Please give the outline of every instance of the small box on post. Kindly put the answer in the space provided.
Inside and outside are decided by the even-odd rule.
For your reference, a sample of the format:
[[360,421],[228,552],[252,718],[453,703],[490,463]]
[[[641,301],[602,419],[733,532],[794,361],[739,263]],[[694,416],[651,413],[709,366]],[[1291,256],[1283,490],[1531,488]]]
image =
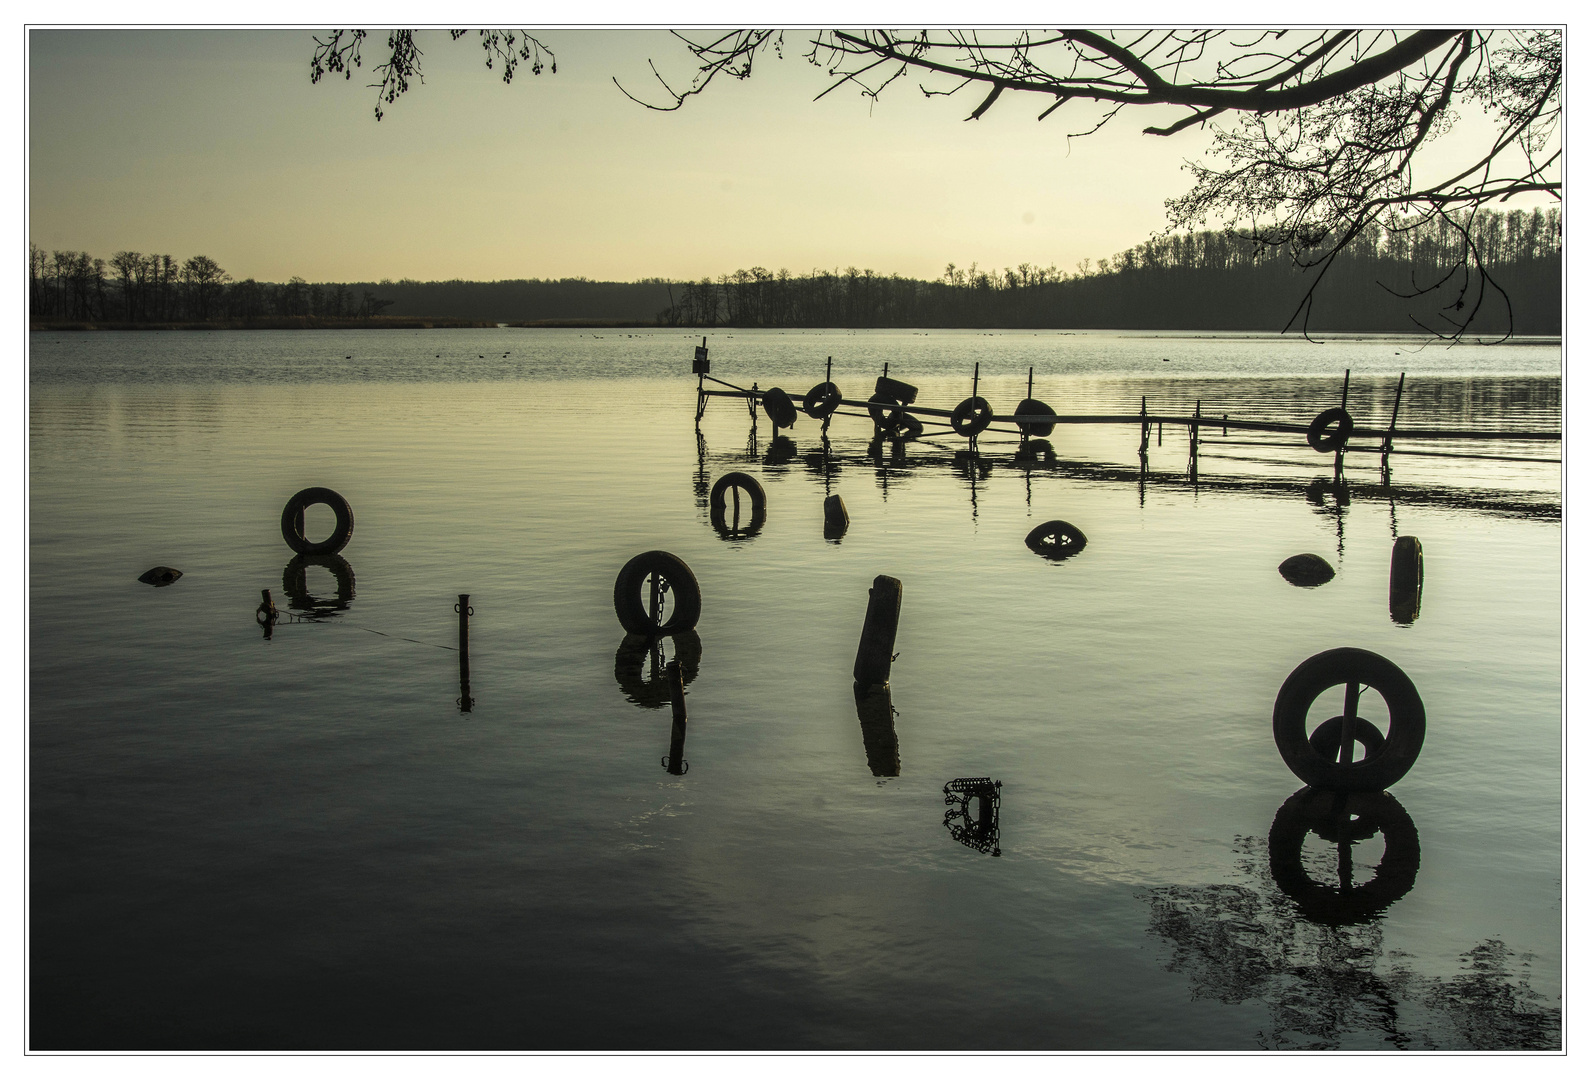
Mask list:
[[710,374],[710,362],[708,358],[709,351],[706,344],[706,339],[704,336],[702,345],[695,348],[692,373],[700,375]]

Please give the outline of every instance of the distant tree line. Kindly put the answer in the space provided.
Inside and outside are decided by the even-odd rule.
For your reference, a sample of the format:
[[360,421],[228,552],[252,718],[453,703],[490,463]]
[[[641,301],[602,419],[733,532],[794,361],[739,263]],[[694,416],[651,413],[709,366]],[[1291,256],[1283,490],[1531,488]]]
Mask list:
[[381,314],[392,302],[343,284],[312,284],[296,276],[283,284],[234,279],[212,258],[199,254],[180,262],[171,255],[118,251],[108,261],[75,251],[45,251],[31,244],[29,252],[30,317],[36,320],[93,321],[139,324],[161,323],[248,322],[265,318],[310,317],[333,319],[367,319]]
[[[926,281],[853,268],[798,275],[758,267],[676,286],[672,303],[657,319],[668,326],[1064,328],[1279,331],[1307,292],[1311,276],[1298,269],[1284,249],[1255,245],[1229,232],[1204,231],[1160,236],[1097,263],[1085,258],[1075,274],[1026,264],[998,271],[949,265],[941,279]],[[1346,246],[1313,294],[1310,329],[1345,332],[1447,332],[1462,319],[1464,289],[1480,298],[1471,333],[1560,334],[1561,222],[1558,208],[1479,213],[1466,231],[1437,218],[1400,232],[1371,225]],[[1481,289],[1460,254],[1470,243],[1490,278]]]
[[[224,322],[235,325],[273,319],[363,320],[382,315],[488,322],[617,323],[679,327],[927,327],[1278,331],[1308,293],[1311,274],[1299,270],[1284,249],[1250,243],[1229,231],[1203,231],[1159,236],[1097,263],[1085,258],[1074,273],[1026,264],[998,271],[950,265],[939,279],[928,281],[851,268],[796,274],[757,267],[688,283],[655,278],[632,282],[599,282],[582,278],[423,282],[412,280],[312,284],[297,276],[284,283],[233,280],[214,260],[199,254],[180,263],[170,256],[118,251],[108,263],[83,252],[30,250],[30,308],[33,319],[151,324]],[[1346,245],[1311,296],[1310,329],[1343,332],[1449,332],[1471,315],[1470,333],[1561,334],[1561,220],[1558,208],[1480,213],[1462,230],[1438,218],[1400,231],[1371,225]]]

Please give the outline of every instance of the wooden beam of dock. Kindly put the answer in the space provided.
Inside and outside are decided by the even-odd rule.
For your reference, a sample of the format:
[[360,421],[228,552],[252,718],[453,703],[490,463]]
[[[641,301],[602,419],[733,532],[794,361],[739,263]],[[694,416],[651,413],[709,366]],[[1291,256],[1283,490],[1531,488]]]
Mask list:
[[[1126,425],[1163,424],[1190,426],[1197,422],[1201,427],[1307,435],[1309,424],[1245,420],[1224,418],[1218,420],[1207,414],[1199,417],[1153,414],[1131,413],[1127,414],[1071,414],[1065,415],[1033,414],[992,416],[991,423],[1014,423],[1020,430],[1023,425],[1068,424],[1122,424]],[[1389,434],[1401,439],[1423,439],[1561,441],[1562,432],[1429,428],[1398,428],[1391,430],[1355,425],[1352,436],[1367,438],[1386,438]],[[953,410],[914,405],[889,404],[880,406],[891,412],[901,411],[920,416],[950,418]],[[760,399],[765,392],[701,390],[702,395]],[[866,410],[878,403],[841,398],[839,405]]]

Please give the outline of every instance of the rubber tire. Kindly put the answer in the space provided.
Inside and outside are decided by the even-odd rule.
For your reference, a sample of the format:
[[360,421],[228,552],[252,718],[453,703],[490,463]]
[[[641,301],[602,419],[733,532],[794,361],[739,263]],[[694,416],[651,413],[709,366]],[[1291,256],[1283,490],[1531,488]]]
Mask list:
[[[1322,453],[1329,453],[1341,449],[1349,440],[1353,431],[1353,420],[1345,408],[1335,407],[1326,410],[1319,414],[1310,425],[1306,437],[1310,448]],[[1338,424],[1336,430],[1328,436],[1327,429],[1334,423]]]
[[[1036,399],[1023,399],[1017,406],[1014,415],[1020,416],[1038,414],[1052,416],[1056,415],[1053,409],[1045,403]],[[1031,437],[1046,437],[1052,434],[1056,425],[1052,423],[1018,423],[1018,427]]]
[[894,437],[898,439],[916,439],[922,436],[925,429],[923,423],[914,415],[903,410],[900,414],[901,419],[897,425]]
[[[1041,524],[1030,531],[1025,540],[1029,549],[1045,558],[1058,561],[1072,557],[1082,551],[1087,543],[1087,539],[1080,529],[1065,521],[1057,519]],[[1046,539],[1057,535],[1067,537],[1064,541],[1056,543],[1046,543]]]
[[888,399],[907,405],[913,404],[918,396],[918,388],[903,382],[885,377],[880,377],[875,384],[875,395],[883,395]]
[[[701,613],[701,592],[693,573],[685,562],[667,551],[655,550],[642,553],[629,560],[619,572],[614,585],[614,607],[621,624],[629,633],[649,636],[671,634],[694,629]],[[652,623],[640,594],[641,585],[647,577],[655,572],[668,581],[674,600],[674,609],[661,625]]]
[[[334,490],[323,487],[312,487],[301,490],[290,498],[284,508],[281,519],[282,534],[289,547],[298,555],[335,555],[345,548],[351,538],[354,526],[353,512],[348,501]],[[330,506],[336,516],[336,527],[328,539],[319,543],[309,542],[304,535],[304,509],[313,504],[325,504]]]
[[[1278,693],[1273,710],[1273,736],[1281,756],[1294,775],[1313,787],[1334,791],[1382,791],[1400,780],[1414,764],[1424,740],[1426,721],[1423,703],[1409,676],[1388,659],[1362,648],[1337,648],[1308,657],[1289,674]],[[1316,753],[1305,730],[1308,708],[1321,693],[1334,686],[1346,684],[1352,678],[1380,692],[1389,711],[1389,728],[1380,754],[1345,766]]]
[[886,416],[884,406],[898,406],[903,404],[896,399],[882,394],[875,394],[869,399],[868,412],[880,432],[886,436],[893,436],[900,428],[907,413],[901,408],[895,408]]
[[1288,557],[1278,567],[1278,572],[1288,583],[1297,587],[1308,588],[1318,587],[1330,582],[1335,576],[1335,570],[1321,557],[1312,553],[1305,553]]
[[[712,487],[709,498],[711,524],[723,540],[749,539],[759,533],[766,521],[766,494],[761,484],[755,477],[743,472],[730,472],[721,476]],[[749,521],[740,529],[732,528],[728,518],[728,492],[731,487],[737,487],[746,492],[750,498],[751,510]]]
[[993,411],[988,401],[980,396],[964,399],[954,410],[950,420],[951,426],[955,433],[967,438],[973,438],[988,427],[993,417]]
[[[293,610],[314,614],[324,614],[348,608],[355,597],[355,575],[349,562],[338,554],[298,555],[283,568],[282,589],[288,607]],[[332,573],[336,582],[337,592],[335,600],[324,600],[309,594],[307,570],[312,566],[324,567]]]
[[723,474],[714,484],[710,492],[709,502],[711,510],[720,511],[725,510],[728,500],[726,494],[730,487],[738,487],[747,492],[751,500],[754,515],[766,512],[766,493],[758,480],[749,474],[737,471]]
[[[1340,750],[1341,728],[1344,718],[1338,715],[1322,723],[1309,738],[1310,747],[1319,755],[1335,760]],[[1385,745],[1385,736],[1368,720],[1362,717],[1355,717],[1355,742],[1365,746],[1367,759],[1380,753]]]
[[1280,890],[1294,901],[1307,919],[1321,925],[1342,926],[1369,921],[1407,894],[1414,885],[1420,862],[1419,835],[1411,818],[1394,797],[1384,792],[1347,793],[1346,810],[1359,816],[1355,833],[1368,837],[1380,831],[1386,848],[1373,879],[1343,894],[1337,886],[1320,884],[1311,879],[1302,864],[1302,849],[1307,836],[1312,831],[1335,843],[1334,804],[1338,794],[1306,786],[1290,797],[1277,812],[1268,836],[1269,869]]
[[828,381],[815,385],[803,398],[803,410],[812,418],[820,421],[826,419],[838,408],[842,395],[836,384]]
[[782,388],[773,387],[763,393],[762,407],[777,428],[791,428],[798,418],[798,412],[790,396]]

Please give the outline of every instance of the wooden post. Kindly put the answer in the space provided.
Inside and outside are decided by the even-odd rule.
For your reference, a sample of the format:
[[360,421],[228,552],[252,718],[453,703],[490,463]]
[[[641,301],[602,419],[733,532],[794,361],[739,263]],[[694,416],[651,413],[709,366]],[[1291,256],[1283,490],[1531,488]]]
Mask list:
[[1347,685],[1342,726],[1338,763],[1345,765],[1352,764],[1357,720],[1357,711],[1360,694],[1360,686],[1357,679],[1350,679]]
[[1202,401],[1196,399],[1196,408],[1193,420],[1190,426],[1190,455],[1196,458],[1198,445],[1200,414],[1201,414]]
[[853,668],[853,676],[855,683],[865,688],[880,688],[888,686],[902,595],[902,584],[899,579],[879,574],[870,590],[864,626]]
[[471,712],[474,703],[470,687],[469,639],[469,619],[473,612],[469,602],[470,594],[459,594],[455,609],[459,617],[459,629],[458,633],[459,647],[460,696],[458,703],[461,712]]
[[1348,400],[1349,378],[1352,369],[1345,369],[1345,374],[1342,391],[1342,395],[1341,408],[1346,409]]
[[978,388],[979,378],[979,374],[981,366],[981,362],[975,362],[975,368],[972,391],[972,396],[976,398]]
[[1406,373],[1401,373],[1396,391],[1393,411],[1383,443],[1382,451],[1384,459],[1392,450],[1392,438],[1398,416]]
[[1139,453],[1140,457],[1146,457],[1149,437],[1149,423],[1147,419],[1147,400],[1145,396],[1141,398],[1140,421],[1140,436]]
[[664,671],[670,694],[672,709],[672,724],[669,754],[665,766],[672,775],[682,775],[686,767],[683,762],[683,748],[685,739],[687,720],[682,672],[678,659],[669,660]]

